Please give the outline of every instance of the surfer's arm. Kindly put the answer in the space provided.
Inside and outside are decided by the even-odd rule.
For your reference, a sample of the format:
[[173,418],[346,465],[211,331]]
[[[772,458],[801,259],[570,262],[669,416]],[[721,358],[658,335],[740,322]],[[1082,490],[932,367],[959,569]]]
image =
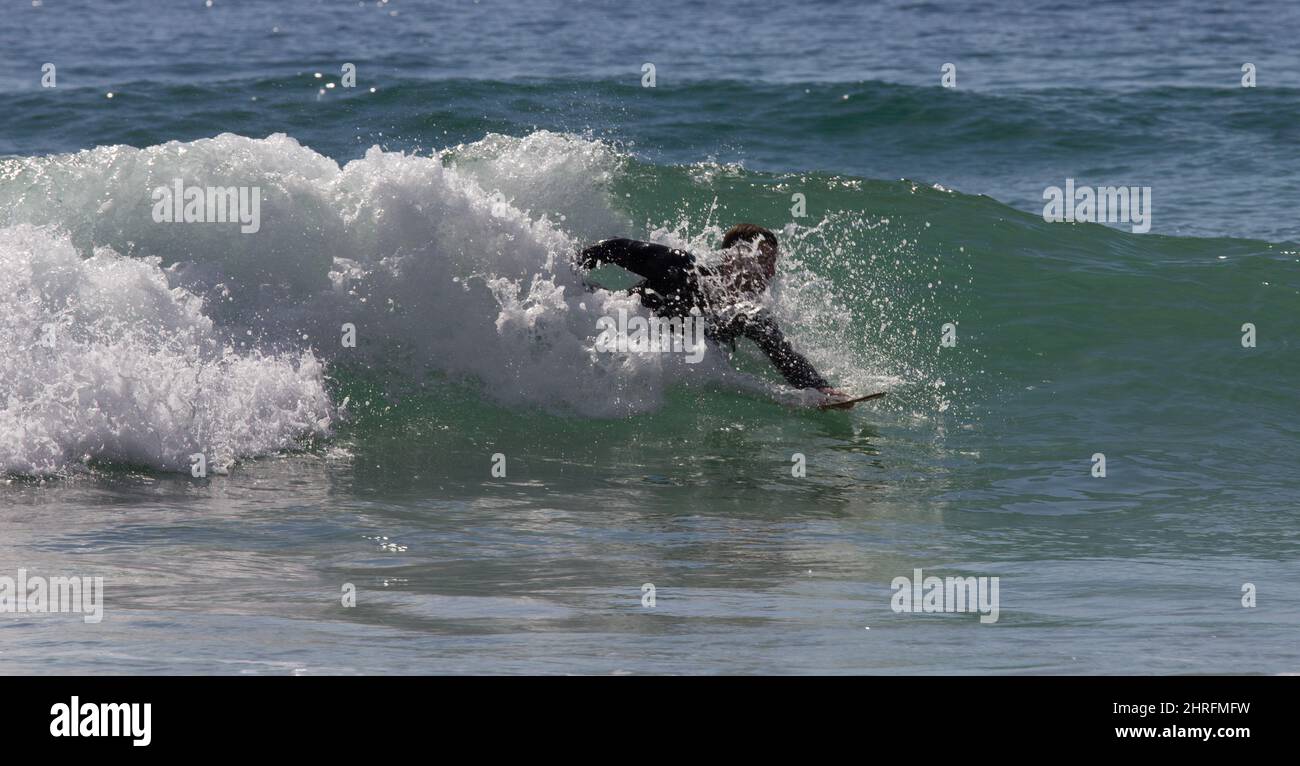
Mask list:
[[622,238],[615,238],[601,241],[584,249],[580,255],[579,264],[584,270],[607,264],[615,265],[646,278],[653,283],[659,283],[675,281],[694,264],[694,257],[687,252],[662,245]]
[[790,385],[796,388],[816,388],[822,390],[830,389],[830,384],[822,377],[805,357],[794,350],[768,311],[762,311],[745,322],[743,334],[755,342]]

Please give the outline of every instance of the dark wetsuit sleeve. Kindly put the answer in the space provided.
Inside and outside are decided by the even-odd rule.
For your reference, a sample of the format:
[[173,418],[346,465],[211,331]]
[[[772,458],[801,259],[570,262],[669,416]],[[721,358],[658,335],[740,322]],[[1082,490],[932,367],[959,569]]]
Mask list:
[[687,278],[687,272],[694,264],[694,257],[687,252],[662,245],[621,238],[602,240],[583,250],[579,261],[582,268],[590,269],[607,263],[618,266],[648,279],[650,284],[658,289],[665,286],[683,283]]
[[789,384],[797,388],[824,388],[830,385],[815,369],[807,359],[793,349],[768,311],[762,311],[744,323],[743,334],[755,342],[784,377]]

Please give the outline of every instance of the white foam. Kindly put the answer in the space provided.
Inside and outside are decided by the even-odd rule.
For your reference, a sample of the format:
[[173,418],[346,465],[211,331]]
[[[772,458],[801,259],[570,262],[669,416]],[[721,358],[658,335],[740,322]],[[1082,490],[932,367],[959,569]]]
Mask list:
[[322,369],[310,352],[278,355],[251,350],[241,352],[219,340],[196,295],[171,287],[155,259],[127,259],[105,248],[83,260],[66,235],[19,224],[0,230],[0,342],[6,353],[0,357],[0,473],[48,474],[89,459],[122,461],[170,470],[189,470],[191,454],[203,454],[209,470],[220,472],[237,458],[295,446],[300,436],[328,432],[331,408],[322,385]]
[[[585,290],[568,262],[587,237],[626,229],[605,188],[622,159],[601,143],[543,132],[521,139],[493,136],[438,158],[372,150],[342,167],[283,134],[255,140],[230,134],[145,148],[101,147],[71,155],[0,160],[0,249],[7,280],[0,301],[7,317],[5,341],[23,348],[0,367],[0,470],[40,473],[60,469],[87,456],[184,470],[191,452],[215,453],[218,463],[283,448],[329,428],[331,407],[324,393],[322,365],[343,363],[418,378],[430,372],[475,379],[498,401],[600,416],[627,415],[659,406],[664,380],[677,374],[681,355],[596,353],[597,319],[623,307],[640,311],[633,297]],[[178,178],[197,186],[260,186],[261,231],[242,235],[237,225],[155,223],[151,191]],[[59,314],[69,341],[53,350],[34,347],[40,325]],[[358,348],[341,347],[342,324],[356,325]],[[692,372],[724,367],[709,361]]]

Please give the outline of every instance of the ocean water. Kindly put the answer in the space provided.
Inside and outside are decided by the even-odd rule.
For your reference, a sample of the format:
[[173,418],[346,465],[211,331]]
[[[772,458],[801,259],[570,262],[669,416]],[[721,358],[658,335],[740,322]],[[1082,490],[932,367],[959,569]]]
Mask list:
[[[1300,12],[1293,3],[825,3],[297,2],[131,3],[43,0],[0,9],[0,517],[0,576],[103,577],[102,618],[0,610],[0,673],[1290,673],[1300,671],[1300,412],[1297,297],[1300,256],[1300,74],[1293,66]],[[597,352],[598,318],[643,310],[627,295],[587,289],[568,263],[587,242],[612,235],[653,239],[709,255],[728,226],[745,220],[775,228],[785,251],[768,304],[796,345],[841,388],[890,395],[846,413],[803,408],[752,347],[689,364],[679,354]],[[1067,182],[1151,188],[1150,228],[1043,221],[1044,190]],[[260,189],[260,226],[155,223],[152,191],[174,181]],[[894,579],[922,576],[998,577],[998,614],[896,612]],[[940,86],[943,64],[956,64],[956,88]],[[356,88],[342,88],[343,64],[356,65]]]

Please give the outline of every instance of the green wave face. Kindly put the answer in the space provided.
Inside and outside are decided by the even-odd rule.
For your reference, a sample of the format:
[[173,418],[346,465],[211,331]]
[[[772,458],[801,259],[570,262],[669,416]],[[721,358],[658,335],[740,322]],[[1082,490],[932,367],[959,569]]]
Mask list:
[[[1297,364],[1294,352],[1297,248],[1291,243],[1137,234],[1098,224],[1051,223],[993,200],[910,181],[879,181],[825,174],[772,174],[712,162],[668,167],[625,157],[608,185],[609,197],[634,236],[675,237],[705,251],[733,221],[755,221],[780,230],[785,251],[776,306],[793,338],[835,379],[860,389],[890,388],[891,398],[850,416],[795,412],[748,393],[679,381],[657,413],[621,421],[587,423],[575,437],[571,421],[553,415],[463,408],[465,393],[430,395],[419,411],[455,411],[450,431],[471,441],[445,445],[455,454],[475,455],[493,443],[523,444],[558,453],[547,465],[580,485],[590,471],[644,473],[644,461],[663,466],[659,476],[680,476],[683,465],[696,465],[696,492],[724,474],[761,483],[801,444],[833,442],[848,456],[864,452],[874,459],[862,465],[847,459],[821,480],[832,496],[864,481],[915,503],[908,477],[925,476],[945,490],[936,496],[963,509],[1068,514],[1099,498],[1111,510],[1140,508],[1149,496],[1165,502],[1225,502],[1248,472],[1256,495],[1238,510],[1295,491],[1287,461],[1294,457]],[[1094,453],[1107,455],[1111,479],[1102,488],[1087,472]],[[751,350],[736,361],[740,368],[761,374],[765,366]],[[794,194],[804,194],[807,217],[792,216]],[[574,230],[574,242],[611,233]],[[955,345],[943,345],[944,324],[955,328]],[[1255,347],[1243,347],[1247,324],[1254,326]],[[741,457],[754,459],[751,469],[736,469]]]

